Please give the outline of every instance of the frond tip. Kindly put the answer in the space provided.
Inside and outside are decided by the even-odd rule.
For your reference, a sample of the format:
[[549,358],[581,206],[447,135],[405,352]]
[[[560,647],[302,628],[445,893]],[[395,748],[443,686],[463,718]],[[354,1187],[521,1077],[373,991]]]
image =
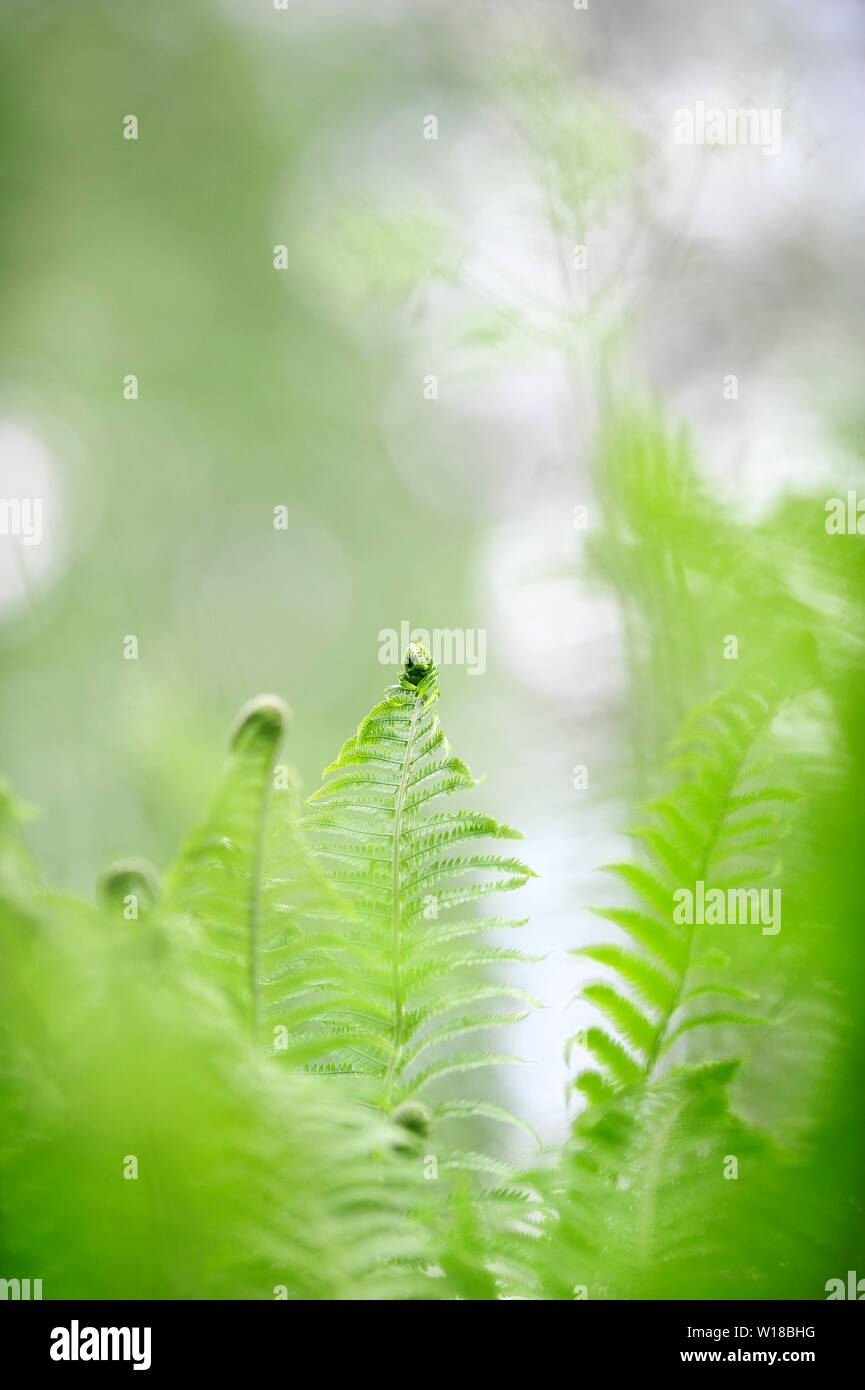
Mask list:
[[405,1101],[392,1111],[390,1117],[392,1123],[399,1125],[418,1137],[425,1137],[429,1135],[434,1117],[428,1107],[421,1102],[415,1101]]
[[431,654],[423,644],[414,642],[408,645],[404,658],[404,665],[403,680],[412,687],[416,687],[433,670],[433,662]]
[[160,896],[160,883],[158,871],[147,861],[135,858],[116,861],[100,877],[97,887],[97,899],[104,908],[120,907],[130,895],[134,896],[141,911],[148,911],[156,905]]
[[259,736],[275,745],[281,737],[291,718],[289,707],[278,695],[268,693],[255,696],[243,705],[237,716],[231,734],[230,745],[233,749],[240,741],[248,736],[252,738]]

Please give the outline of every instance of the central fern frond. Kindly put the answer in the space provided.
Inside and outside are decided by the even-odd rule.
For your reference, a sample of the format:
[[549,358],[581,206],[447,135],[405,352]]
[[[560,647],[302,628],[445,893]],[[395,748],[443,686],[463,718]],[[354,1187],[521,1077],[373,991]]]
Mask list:
[[[326,782],[311,798],[307,828],[319,836],[312,847],[326,865],[333,885],[354,909],[333,959],[343,961],[341,979],[350,983],[343,1000],[328,1008],[328,1024],[346,1070],[372,1078],[377,1101],[388,1111],[419,1098],[430,1084],[445,1075],[517,1059],[486,1050],[440,1052],[445,1047],[473,1032],[483,1033],[525,1017],[525,1012],[492,1013],[477,1006],[500,995],[534,1003],[523,991],[478,974],[486,968],[533,958],[507,946],[486,946],[471,940],[480,931],[520,927],[525,919],[465,916],[459,911],[495,892],[519,889],[533,874],[521,858],[476,850],[475,841],[522,838],[514,828],[466,808],[436,809],[440,803],[476,785],[466,765],[451,753],[438,720],[439,683],[437,670],[423,646],[410,645],[400,679],[371,710],[325,773]],[[459,1103],[438,1105],[439,1116],[461,1114]],[[483,1106],[478,1112],[504,1119],[511,1118],[496,1106]],[[440,1053],[423,1067],[418,1060],[434,1047]]]

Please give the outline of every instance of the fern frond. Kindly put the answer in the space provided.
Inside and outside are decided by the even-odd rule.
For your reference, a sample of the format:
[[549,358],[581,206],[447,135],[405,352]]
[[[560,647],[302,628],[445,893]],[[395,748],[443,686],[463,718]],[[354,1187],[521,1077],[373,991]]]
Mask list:
[[[522,925],[522,919],[458,917],[454,910],[526,884],[533,872],[520,858],[474,848],[475,842],[519,839],[519,832],[489,816],[465,809],[440,810],[439,802],[476,785],[467,765],[450,751],[438,721],[439,676],[427,652],[415,644],[409,649],[401,678],[372,709],[326,771],[324,784],[309,798],[308,830],[313,851],[333,885],[352,905],[357,926],[333,957],[346,962],[341,979],[333,981],[335,993],[345,992],[330,1012],[351,1026],[354,990],[360,984],[377,1017],[387,1016],[390,1045],[371,1066],[378,1084],[373,1098],[388,1111],[422,1095],[441,1078],[510,1060],[495,1052],[468,1053],[451,1050],[466,1035],[519,1021],[525,1014],[476,1011],[477,1003],[517,991],[491,984],[482,971],[532,958],[509,947],[465,944],[477,931]],[[442,1053],[419,1069],[418,1058],[434,1049]],[[437,1117],[445,1120],[463,1112],[438,1106]],[[452,977],[456,988],[442,993],[437,982]]]
[[257,1039],[265,1022],[284,1004],[286,977],[296,990],[326,988],[312,946],[303,936],[300,925],[308,918],[340,917],[347,909],[319,869],[306,844],[300,824],[299,793],[289,768],[273,766],[287,717],[287,708],[277,696],[260,696],[245,706],[238,717],[229,753],[215,792],[199,826],[192,831],[166,876],[163,909],[166,916],[182,916],[196,923],[201,932],[202,956],[209,974],[218,981]]
[[591,909],[623,930],[632,945],[591,945],[574,952],[609,968],[612,980],[586,984],[578,997],[593,1004],[615,1029],[612,1037],[596,1028],[585,1031],[585,1045],[601,1066],[600,1081],[584,1081],[580,1089],[606,1099],[611,1088],[631,1086],[656,1076],[677,1041],[726,1026],[734,1028],[767,1020],[745,1011],[699,1009],[703,995],[717,995],[752,1003],[754,996],[722,977],[724,959],[700,949],[708,934],[720,930],[676,915],[677,893],[703,890],[762,886],[773,878],[790,819],[777,809],[798,799],[797,789],[768,784],[761,750],[784,692],[767,678],[757,688],[732,690],[697,710],[684,725],[670,766],[673,788],[646,808],[647,822],[631,833],[645,848],[649,864],[612,864],[607,869],[630,887],[638,900],[638,907]]

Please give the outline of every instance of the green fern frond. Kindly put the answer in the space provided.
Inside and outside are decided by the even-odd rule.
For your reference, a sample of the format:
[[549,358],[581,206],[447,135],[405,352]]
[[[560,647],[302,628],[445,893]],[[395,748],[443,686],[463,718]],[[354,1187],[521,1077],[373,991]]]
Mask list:
[[[424,647],[410,645],[400,679],[373,708],[327,770],[324,784],[309,799],[308,831],[312,848],[337,891],[351,904],[356,925],[333,956],[344,967],[333,992],[345,988],[345,997],[333,1005],[330,1016],[343,1021],[346,1031],[330,1040],[344,1055],[352,1040],[354,995],[359,990],[377,1018],[387,1017],[388,1046],[370,1057],[370,1072],[377,1081],[374,1097],[387,1111],[424,1094],[428,1086],[449,1075],[514,1060],[494,1052],[446,1051],[419,1069],[417,1059],[432,1049],[449,1049],[470,1035],[519,1021],[525,1014],[477,1011],[476,1004],[516,991],[490,983],[488,969],[532,959],[511,947],[465,944],[477,931],[522,926],[522,919],[464,917],[455,911],[498,892],[520,889],[534,874],[520,858],[472,848],[475,841],[520,839],[519,832],[489,816],[460,808],[442,811],[437,803],[476,785],[464,761],[451,754],[436,713],[440,695],[438,672]],[[464,1112],[438,1106],[436,1116],[446,1120]],[[457,987],[443,993],[437,986],[445,977]]]
[[749,1012],[699,1008],[704,996],[722,996],[752,1003],[755,996],[724,979],[712,954],[706,955],[699,947],[713,927],[675,919],[676,895],[683,889],[695,895],[699,883],[708,890],[763,886],[775,878],[782,843],[789,827],[789,817],[777,809],[796,801],[797,790],[765,782],[766,768],[760,752],[784,693],[767,678],[756,688],[738,688],[707,703],[686,720],[670,765],[673,788],[646,808],[647,822],[632,832],[646,851],[648,864],[615,864],[607,867],[638,897],[638,907],[591,909],[628,935],[631,945],[590,945],[573,952],[608,968],[612,980],[588,983],[578,996],[592,1004],[613,1027],[613,1035],[592,1027],[581,1036],[600,1067],[600,1081],[584,1081],[580,1089],[606,1099],[611,1088],[632,1086],[657,1076],[677,1041],[724,1026],[735,1028],[768,1020]]
[[259,1041],[266,1024],[283,1010],[289,993],[298,1006],[297,1024],[302,1021],[301,999],[316,998],[314,1014],[320,1016],[326,987],[318,955],[304,938],[302,926],[306,919],[341,918],[348,910],[318,867],[303,838],[298,787],[288,767],[274,765],[289,711],[278,697],[266,695],[249,702],[238,715],[229,754],[208,809],[166,875],[163,909],[166,916],[182,916],[197,924],[201,937],[201,957],[210,976],[218,981]]

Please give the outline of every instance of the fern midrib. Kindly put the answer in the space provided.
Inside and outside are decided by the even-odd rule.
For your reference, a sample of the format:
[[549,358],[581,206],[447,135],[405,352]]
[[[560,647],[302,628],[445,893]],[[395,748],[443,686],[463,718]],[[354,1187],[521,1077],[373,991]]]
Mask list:
[[667,1115],[659,1135],[652,1143],[646,1179],[639,1202],[640,1212],[638,1220],[639,1246],[644,1265],[650,1266],[653,1254],[655,1223],[658,1189],[662,1175],[665,1170],[665,1163],[668,1147],[668,1141],[678,1114],[674,1111]]
[[393,1046],[385,1079],[385,1099],[389,1106],[393,1083],[401,1056],[404,1027],[404,1005],[402,989],[401,958],[401,824],[409,777],[417,720],[423,705],[421,698],[415,694],[414,705],[395,802],[391,872],[392,888],[392,933],[391,940],[393,993],[394,997],[394,1033]]
[[253,1042],[258,1042],[261,1008],[261,986],[260,975],[262,896],[262,872],[264,857],[270,784],[270,767],[268,763],[268,774],[263,780],[254,840],[251,867],[251,881],[249,905],[249,922],[250,940],[249,963]]
[[[740,756],[730,778],[710,836],[704,848],[698,873],[699,878],[705,880],[715,846],[725,822],[733,793],[741,777],[749,753],[764,726],[762,721],[753,731]],[[693,922],[689,935],[687,955],[679,979],[675,998],[657,1035],[646,1069],[646,1077],[650,1080],[658,1064],[660,1050],[669,1031],[670,1023],[681,1003],[692,964],[698,927]]]

